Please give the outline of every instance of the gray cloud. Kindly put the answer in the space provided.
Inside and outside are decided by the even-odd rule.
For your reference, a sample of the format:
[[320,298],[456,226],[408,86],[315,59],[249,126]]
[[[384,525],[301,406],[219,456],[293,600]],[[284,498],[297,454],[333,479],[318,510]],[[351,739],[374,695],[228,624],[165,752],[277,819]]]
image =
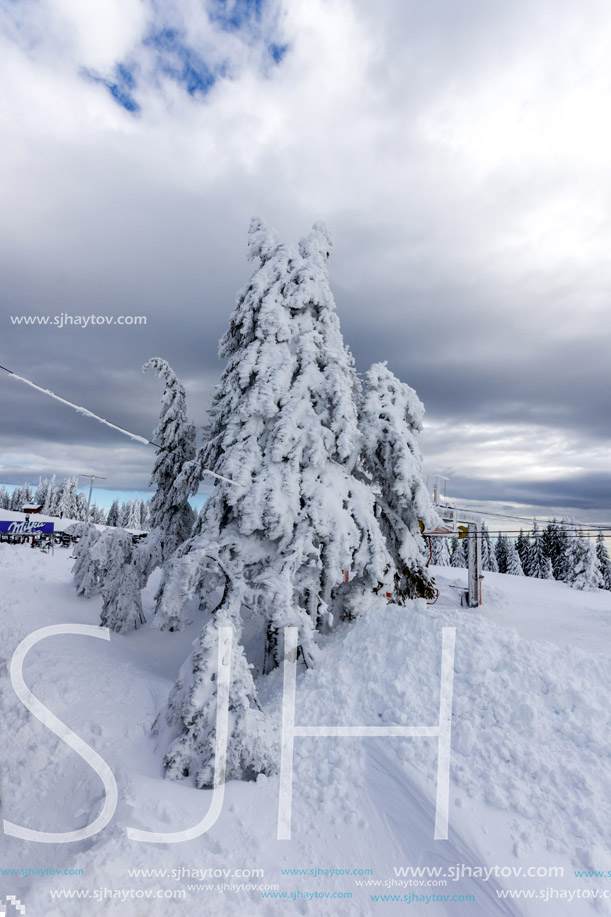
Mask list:
[[[238,289],[248,277],[244,238],[251,214],[262,214],[294,241],[319,217],[331,222],[336,238],[331,274],[344,334],[361,371],[380,358],[417,390],[428,411],[423,444],[428,469],[453,472],[452,492],[464,498],[591,510],[608,504],[609,406],[610,175],[611,133],[603,116],[611,70],[605,45],[611,14],[601,2],[487,3],[326,3],[314,0],[304,10],[288,4],[269,13],[270,30],[290,47],[278,67],[263,67],[259,51],[242,60],[239,36],[221,31],[184,3],[172,8],[192,48],[214,48],[217,61],[232,60],[231,79],[218,81],[202,99],[140,70],[137,119],[115,104],[103,87],[79,76],[85,66],[107,74],[139,46],[150,25],[139,4],[116,3],[93,26],[75,4],[69,30],[48,1],[23,10],[21,29],[5,18],[0,47],[10,77],[2,99],[0,167],[9,178],[0,194],[0,250],[2,337],[0,362],[129,429],[151,436],[156,420],[160,386],[139,371],[150,355],[164,355],[184,378],[194,419],[202,422],[211,388],[222,369],[215,355]],[[1,376],[0,476],[11,482],[92,462],[111,474],[113,487],[144,487],[149,477],[150,453]],[[62,313],[148,316],[146,327],[76,329],[14,327],[9,315]]]

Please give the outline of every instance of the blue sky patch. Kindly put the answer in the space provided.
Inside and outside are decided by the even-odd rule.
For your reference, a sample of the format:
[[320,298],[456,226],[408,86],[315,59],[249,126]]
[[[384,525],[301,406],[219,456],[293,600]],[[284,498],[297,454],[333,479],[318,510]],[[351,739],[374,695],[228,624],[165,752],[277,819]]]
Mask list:
[[236,31],[260,22],[265,0],[210,0],[208,9],[211,21],[227,31]]
[[157,71],[183,85],[187,92],[191,95],[198,93],[205,95],[214,85],[216,78],[201,56],[193,49],[188,46],[178,30],[170,28],[166,28],[150,32],[143,44],[153,50],[156,56],[156,67]]
[[141,110],[140,106],[133,97],[132,92],[137,86],[136,80],[132,68],[126,64],[116,64],[113,78],[106,78],[86,68],[81,72],[86,79],[104,85],[112,97],[118,104],[131,114],[138,114]]

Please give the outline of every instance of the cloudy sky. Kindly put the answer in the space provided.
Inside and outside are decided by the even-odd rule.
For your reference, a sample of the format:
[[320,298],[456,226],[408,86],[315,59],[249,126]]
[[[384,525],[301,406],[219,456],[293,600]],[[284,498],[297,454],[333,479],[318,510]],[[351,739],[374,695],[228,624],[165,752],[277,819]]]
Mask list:
[[[611,8],[606,0],[516,0],[509,4],[488,0],[204,0],[0,0],[0,363],[132,430],[151,436],[161,387],[139,368],[152,355],[166,356],[185,382],[194,419],[203,421],[210,391],[221,369],[215,352],[239,288],[250,274],[244,248],[249,217],[263,215],[287,240],[296,241],[318,218],[329,222],[336,236],[330,274],[344,334],[361,370],[381,359],[417,390],[427,409],[422,445],[427,470],[449,476],[448,493],[460,503],[531,515],[567,512],[584,519],[611,519],[611,433],[609,425],[611,253]],[[105,475],[112,489],[140,489],[147,484],[153,453],[0,374],[0,480],[10,483],[89,470]],[[15,324],[10,316],[146,315],[147,325],[80,328]]]

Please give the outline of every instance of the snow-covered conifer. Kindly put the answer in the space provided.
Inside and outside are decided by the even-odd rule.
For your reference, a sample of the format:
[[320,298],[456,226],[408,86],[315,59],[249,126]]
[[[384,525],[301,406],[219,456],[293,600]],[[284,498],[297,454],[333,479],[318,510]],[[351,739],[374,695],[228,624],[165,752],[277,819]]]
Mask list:
[[22,491],[20,487],[15,487],[11,495],[9,507],[11,511],[17,512],[21,510],[22,506]]
[[512,575],[523,576],[524,574],[518,552],[515,543],[508,539],[506,543],[506,573]]
[[[160,542],[162,559],[170,557],[180,545],[190,537],[195,517],[188,501],[191,492],[189,484],[191,478],[187,466],[193,462],[195,455],[195,427],[187,420],[185,389],[168,362],[155,356],[144,365],[143,370],[153,369],[164,382],[158,426],[154,432],[155,441],[159,444],[150,483],[156,490],[151,501],[149,527],[157,531]],[[143,527],[142,517],[139,528]],[[187,473],[182,475],[184,469]]]
[[46,491],[44,503],[41,512],[46,515],[54,515],[54,508],[56,500],[56,478],[54,474],[49,482]]
[[[181,627],[187,600],[196,595],[202,608],[213,611],[216,625],[229,617],[239,634],[242,620],[248,618],[249,652],[259,671],[274,667],[281,658],[282,627],[292,624],[298,628],[300,657],[310,666],[316,657],[316,635],[341,617],[350,618],[361,611],[372,592],[394,574],[394,546],[388,545],[375,511],[376,498],[384,499],[385,479],[380,483],[365,459],[357,412],[359,386],[352,358],[344,345],[327,276],[327,259],[332,245],[329,231],[319,223],[297,249],[280,243],[275,233],[259,220],[252,220],[248,250],[257,267],[240,295],[218,353],[227,363],[213,400],[204,445],[193,464],[184,467],[179,484],[192,493],[205,467],[229,480],[217,480],[190,537],[166,563],[154,623],[163,628]],[[169,773],[183,773],[187,760],[189,772],[209,775],[211,746],[199,738],[209,719],[204,712],[196,730],[189,730],[197,712],[190,710],[167,762]],[[406,496],[411,482],[411,499],[419,499],[415,471],[417,459],[405,457],[404,545],[395,546],[398,556],[413,559],[412,547],[420,536],[411,534],[417,514]],[[236,735],[236,775],[252,775],[264,765],[251,766],[245,737]],[[194,656],[181,683],[200,684],[193,668],[209,673],[213,641],[202,636],[206,662],[198,663]],[[394,430],[382,431],[377,417],[381,457],[399,463],[399,446],[393,442]],[[257,707],[253,684],[246,693],[248,712]],[[412,420],[406,411],[400,422],[408,427]],[[189,697],[205,696],[194,687]],[[409,568],[400,572],[408,583]],[[212,703],[215,686],[205,702]],[[404,497],[400,491],[393,498],[400,502]],[[349,570],[349,582],[341,575]]]
[[481,529],[482,559],[482,570],[485,572],[498,572],[498,566],[494,550],[491,543],[490,534],[485,522],[482,522]]
[[128,500],[122,502],[120,507],[119,522],[119,528],[127,528],[129,523],[130,516],[132,511],[132,504],[133,502],[131,498],[128,498]]
[[603,578],[601,572],[595,544],[591,539],[580,534],[574,539],[573,552],[573,575],[571,583],[571,587],[585,591],[593,591],[603,586]]
[[553,572],[551,560],[545,553],[544,542],[537,523],[535,519],[531,535],[532,538],[528,555],[526,568],[524,572],[528,576],[541,579],[553,579]]
[[72,524],[66,531],[70,534],[78,536],[78,541],[74,549],[75,562],[72,569],[77,594],[88,598],[100,591],[100,564],[92,559],[90,550],[101,535],[94,525],[80,522]]
[[399,380],[383,362],[371,366],[365,377],[359,413],[359,425],[362,435],[362,462],[365,473],[376,494],[376,514],[392,558],[394,579],[393,595],[396,601],[417,596],[432,598],[434,591],[425,567],[425,556],[419,521],[431,527],[439,523],[439,518],[433,509],[422,471],[422,459],[416,435],[421,431],[424,408],[413,389]]
[[141,531],[142,521],[141,515],[142,507],[142,503],[139,497],[136,497],[135,500],[131,501],[129,515],[127,522],[126,528],[130,530],[137,531]]
[[450,566],[458,568],[467,568],[467,557],[466,555],[464,539],[460,539],[454,537],[451,542]]
[[602,531],[597,534],[596,551],[602,581],[600,588],[607,590],[611,590],[611,562]]
[[0,509],[8,509],[10,504],[10,497],[7,490],[6,486],[2,485],[0,488]]
[[131,536],[125,530],[106,528],[89,550],[89,557],[98,564],[100,588],[103,600],[101,624],[117,632],[125,632],[136,628],[145,622],[141,601],[141,582],[139,573],[133,561]]
[[115,498],[112,503],[107,515],[106,521],[106,525],[113,527],[118,527],[120,518],[120,511],[119,502],[118,498]]
[[498,572],[503,573],[507,573],[507,562],[508,542],[508,538],[499,531],[495,547],[495,555],[498,567]]
[[[203,630],[195,650],[183,667],[169,699],[168,720],[180,732],[163,759],[167,776],[174,780],[192,775],[198,788],[209,788],[213,786],[215,760],[219,627],[232,625],[233,617],[216,615]],[[234,634],[232,642],[229,701],[229,730],[225,779],[255,779],[259,773],[272,774],[277,766],[269,730],[257,700],[254,682],[244,651]]]
[[450,555],[448,547],[448,539],[444,537],[431,536],[432,548],[432,557],[431,562],[433,565],[444,566],[450,566]]

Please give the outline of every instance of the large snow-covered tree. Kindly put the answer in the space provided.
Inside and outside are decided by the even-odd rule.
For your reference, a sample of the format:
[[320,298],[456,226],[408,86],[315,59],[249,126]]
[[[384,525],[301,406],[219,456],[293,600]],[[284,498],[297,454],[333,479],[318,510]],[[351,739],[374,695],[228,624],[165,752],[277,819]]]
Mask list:
[[[150,516],[148,523],[153,530],[152,535],[159,540],[161,560],[169,558],[179,546],[187,540],[191,534],[195,517],[188,501],[190,475],[180,475],[195,458],[195,427],[187,418],[185,389],[168,362],[158,357],[153,357],[144,365],[143,370],[153,369],[164,383],[158,426],[153,433],[158,446],[150,486],[155,488],[150,507]],[[143,527],[141,514],[138,527]]]
[[433,508],[423,476],[421,455],[416,435],[421,431],[424,407],[414,390],[399,380],[384,363],[377,363],[370,368],[365,377],[359,413],[359,425],[362,435],[362,464],[366,478],[376,493],[376,513],[392,559],[393,595],[399,603],[416,596],[433,597],[434,589],[425,567],[424,546],[419,521],[432,528],[441,521]]
[[[419,410],[411,393],[394,380],[398,401],[386,426],[374,401],[372,377],[367,445],[359,427],[360,387],[352,358],[343,341],[326,270],[332,239],[325,225],[318,223],[296,249],[283,243],[261,220],[251,221],[248,250],[256,270],[240,294],[218,354],[227,362],[214,396],[202,448],[193,464],[185,463],[178,485],[193,493],[205,468],[219,476],[189,539],[183,543],[165,565],[155,619],[156,626],[167,629],[181,628],[190,598],[214,616],[185,668],[169,704],[169,718],[180,732],[165,761],[169,774],[196,773],[199,784],[206,785],[210,774],[210,713],[213,694],[214,632],[221,621],[230,620],[236,630],[235,654],[237,671],[242,671],[241,623],[248,618],[249,659],[258,673],[269,671],[281,660],[283,626],[295,625],[299,632],[299,656],[308,666],[315,662],[317,634],[329,630],[337,619],[353,617],[366,607],[367,596],[398,574],[400,594],[414,594],[419,582],[426,591],[430,583],[422,562],[418,517],[434,517],[418,481],[419,457],[414,445]],[[251,774],[250,728],[236,734],[232,753],[237,777]],[[243,722],[258,723],[255,685],[243,679],[236,708]],[[393,468],[402,477],[392,494],[388,480]],[[389,517],[394,512],[391,525],[381,516],[381,505]],[[260,749],[257,768],[264,769],[264,754]],[[382,471],[372,464],[377,449]],[[408,438],[403,447],[398,441],[401,430]]]

